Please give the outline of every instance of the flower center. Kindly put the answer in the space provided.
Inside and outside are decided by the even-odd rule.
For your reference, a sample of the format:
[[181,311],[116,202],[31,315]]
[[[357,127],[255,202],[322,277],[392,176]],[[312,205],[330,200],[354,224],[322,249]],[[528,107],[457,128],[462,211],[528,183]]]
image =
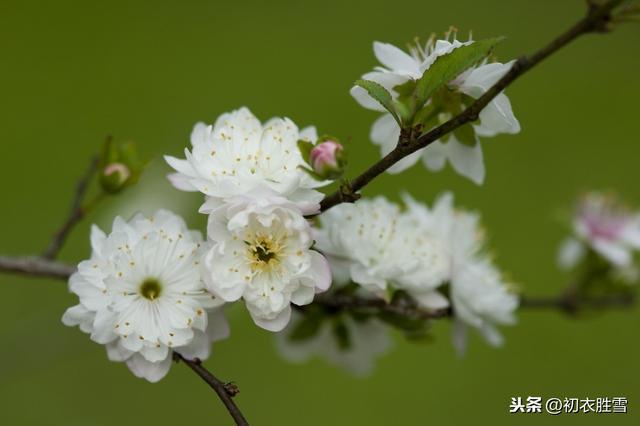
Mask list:
[[162,291],[162,287],[160,283],[157,279],[153,278],[146,278],[142,283],[139,288],[139,293],[145,298],[152,301],[158,298]]
[[263,271],[277,267],[280,264],[279,255],[283,248],[283,246],[276,240],[270,236],[257,235],[253,242],[245,242],[248,246],[248,255],[252,270],[258,270]]

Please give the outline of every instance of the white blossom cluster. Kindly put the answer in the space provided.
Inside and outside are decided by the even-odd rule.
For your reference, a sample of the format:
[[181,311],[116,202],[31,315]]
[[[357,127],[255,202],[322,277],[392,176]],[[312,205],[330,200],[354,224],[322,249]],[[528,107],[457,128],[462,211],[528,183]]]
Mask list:
[[219,306],[242,298],[256,324],[271,331],[280,331],[290,321],[291,304],[302,305],[311,303],[316,293],[327,289],[332,281],[328,263],[320,253],[311,249],[313,242],[311,226],[303,215],[317,212],[323,195],[314,189],[324,183],[312,179],[299,167],[305,165],[297,145],[300,139],[315,143],[317,136],[314,128],[300,130],[289,119],[272,119],[263,125],[246,107],[220,116],[214,125],[197,124],[192,133],[192,150],[185,150],[185,159],[165,157],[176,172],[169,179],[180,190],[201,191],[207,198],[200,211],[209,215],[206,240],[197,232],[188,230],[182,219],[167,211],[160,211],[149,217],[138,215],[128,222],[116,217],[112,231],[108,236],[94,226],[92,233],[92,257],[78,266],[78,271],[70,278],[70,290],[80,298],[80,304],[66,311],[62,321],[68,325],[78,325],[98,343],[106,345],[109,358],[115,361],[125,361],[134,374],[155,382],[167,374],[174,349],[184,357],[204,359],[209,357],[211,342],[228,336],[228,328]]
[[454,342],[460,351],[464,347],[466,325],[478,328],[490,344],[497,345],[503,342],[495,324],[511,324],[515,322],[514,314],[519,299],[483,250],[485,241],[479,225],[479,217],[475,214],[454,209],[452,194],[446,193],[439,198],[432,209],[414,200],[409,195],[405,196],[406,210],[382,197],[337,206],[321,216],[322,227],[316,231],[317,246],[329,259],[336,282],[351,280],[379,297],[385,297],[390,291],[401,290],[406,292],[423,308],[434,310],[452,307],[456,320]]
[[[333,279],[339,286],[356,283],[369,296],[387,300],[393,292],[402,291],[424,309],[437,310],[451,307],[456,319],[455,345],[462,350],[466,326],[476,327],[494,345],[502,341],[495,325],[513,323],[518,300],[483,250],[484,242],[475,213],[455,211],[450,193],[439,198],[432,210],[406,195],[404,208],[381,197],[337,206],[312,221],[306,218],[319,213],[323,194],[317,189],[342,176],[346,159],[344,149],[334,137],[319,138],[314,127],[300,129],[288,118],[275,118],[262,123],[245,107],[221,115],[212,126],[198,122],[191,133],[191,147],[184,150],[184,158],[164,157],[174,171],[168,178],[176,189],[201,193],[204,199],[199,211],[208,216],[206,237],[188,229],[181,218],[163,209],[150,216],[137,215],[128,222],[117,217],[108,236],[94,226],[91,237],[92,257],[80,263],[68,286],[81,302],[64,313],[63,322],[87,332],[95,342],[106,345],[109,359],[125,362],[134,374],[155,382],[167,374],[174,351],[187,358],[207,359],[213,341],[227,337],[229,331],[220,307],[227,302],[242,300],[255,324],[272,332],[284,331],[278,338],[280,350],[289,359],[300,361],[317,354],[360,373],[369,371],[375,358],[391,345],[384,326],[375,318],[347,318],[338,326],[349,336],[349,344],[337,342],[329,320],[320,324],[312,338],[295,341],[288,339],[305,314],[292,314],[292,307],[312,304],[316,294],[328,290]],[[459,142],[453,135],[405,158],[388,170],[395,173],[406,169],[422,158],[430,170],[441,170],[447,159],[455,170],[480,184],[484,178],[482,151],[477,137],[520,131],[506,95],[500,93],[480,114],[480,121],[473,126],[473,144]],[[383,66],[363,77],[382,85],[397,99],[397,86],[419,79],[438,58],[472,42],[461,43],[455,40],[438,40],[412,49],[410,55],[389,44],[374,43],[374,53]],[[472,99],[480,96],[510,68],[511,64],[484,62],[463,72],[447,85],[449,92]],[[370,138],[380,146],[383,155],[394,149],[401,129],[388,113],[374,123]],[[364,107],[380,110],[380,106],[357,86],[351,93]],[[443,111],[438,120],[449,119]]]
[[[448,139],[435,141],[428,146],[402,159],[389,169],[389,173],[399,173],[414,165],[421,159],[428,170],[435,171],[442,170],[447,160],[456,172],[479,184],[483,183],[485,176],[484,160],[480,141],[477,136],[490,137],[503,133],[513,134],[520,132],[520,124],[513,114],[510,102],[506,95],[500,93],[479,113],[479,123],[474,125],[475,134],[473,147],[458,140],[454,134],[448,135]],[[394,88],[407,82],[420,79],[438,57],[448,54],[462,46],[472,44],[474,41],[461,42],[455,39],[451,40],[445,39],[438,40],[430,39],[425,46],[417,44],[407,53],[388,43],[374,42],[373,47],[374,53],[381,66],[376,67],[374,71],[364,74],[361,78],[379,83],[397,99],[398,93]],[[480,97],[510,69],[514,61],[503,64],[496,62],[486,62],[465,71],[448,84],[449,89],[474,98]],[[396,147],[400,133],[399,126],[390,114],[362,88],[357,86],[352,88],[351,94],[363,107],[384,113],[371,127],[370,139],[379,146],[383,157]],[[450,113],[443,112],[438,117],[441,123],[453,117]]]

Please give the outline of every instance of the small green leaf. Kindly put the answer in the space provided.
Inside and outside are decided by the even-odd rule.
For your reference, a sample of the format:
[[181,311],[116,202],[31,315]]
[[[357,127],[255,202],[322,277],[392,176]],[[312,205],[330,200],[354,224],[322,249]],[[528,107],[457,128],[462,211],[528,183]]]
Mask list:
[[393,117],[400,126],[402,126],[399,118],[394,106],[392,95],[381,85],[375,82],[368,80],[361,79],[353,83],[357,86],[361,87],[366,90],[368,94],[385,108]]
[[417,90],[418,105],[421,106],[439,89],[444,85],[481,60],[489,54],[496,44],[502,41],[504,37],[498,37],[484,40],[476,41],[472,44],[459,47],[455,49],[450,53],[439,57],[434,62],[418,81]]

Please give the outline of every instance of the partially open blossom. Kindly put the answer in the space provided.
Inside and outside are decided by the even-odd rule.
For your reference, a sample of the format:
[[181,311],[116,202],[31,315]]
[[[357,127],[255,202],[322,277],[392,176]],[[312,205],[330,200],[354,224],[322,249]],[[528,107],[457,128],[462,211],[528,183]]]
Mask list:
[[573,223],[573,229],[575,236],[569,238],[562,244],[558,258],[559,264],[565,268],[573,267],[584,255],[587,248],[592,250],[616,267],[621,268],[630,266],[633,259],[633,252],[640,249],[640,213],[628,211],[613,195],[593,192],[585,195],[581,200],[577,208]]
[[189,230],[181,218],[165,210],[161,210],[149,217],[138,215],[128,222],[117,217],[108,236],[94,225],[91,234],[92,255],[90,259],[81,262],[69,281],[69,289],[79,297],[80,303],[66,311],[62,319],[65,325],[78,326],[96,342],[106,345],[109,360],[124,361],[135,375],[154,382],[165,376],[171,365],[172,351],[178,351],[183,357],[205,359],[209,356],[212,342],[227,337],[229,329],[220,307],[223,301],[207,291],[202,281],[200,261],[205,248],[199,232]]
[[343,147],[339,142],[332,140],[327,140],[320,143],[313,148],[310,153],[310,161],[313,171],[321,178],[334,180],[342,175],[343,171]]
[[315,293],[327,290],[331,282],[331,274],[327,260],[319,253],[311,248],[313,241],[310,225],[297,205],[287,199],[255,191],[220,203],[211,197],[203,207],[204,211],[209,214],[208,235],[213,244],[204,258],[205,280],[208,289],[222,299],[231,302],[242,298],[252,318],[258,326],[271,331],[280,331],[288,324],[291,314],[291,304],[306,305],[313,301]]
[[316,128],[310,127],[300,130],[289,118],[274,118],[262,124],[247,108],[243,108],[221,115],[212,126],[201,123],[196,124],[191,134],[192,151],[185,149],[185,160],[165,155],[166,162],[178,172],[169,175],[169,179],[176,188],[187,191],[200,191],[208,197],[223,200],[257,189],[268,190],[295,202],[307,214],[316,213],[323,195],[313,188],[328,184],[311,178],[302,168],[307,166],[297,146],[299,139],[315,144],[317,137]]
[[[398,173],[416,164],[420,158],[428,169],[434,171],[440,171],[448,160],[456,172],[470,179],[477,184],[482,184],[485,176],[484,160],[480,143],[475,135],[488,137],[503,133],[519,133],[520,124],[513,114],[509,99],[502,92],[492,100],[479,114],[479,123],[473,125],[474,132],[473,143],[461,141],[453,134],[407,156],[387,170],[391,173]],[[473,41],[461,42],[454,37],[453,41],[429,39],[425,46],[417,44],[407,53],[390,44],[374,42],[374,54],[383,66],[376,67],[375,71],[364,74],[361,78],[375,82],[386,88],[395,97],[399,96],[393,88],[408,81],[420,79],[438,57],[447,54],[460,47],[473,43]],[[513,61],[508,63],[483,63],[466,71],[449,83],[449,94],[457,96],[463,95],[473,99],[482,95],[511,68]],[[352,95],[363,107],[385,113],[372,125],[370,136],[371,140],[380,147],[383,156],[388,154],[397,144],[400,133],[400,128],[392,116],[362,88],[354,87],[351,91]],[[438,124],[452,118],[451,112],[442,110],[438,117]],[[460,100],[456,99],[453,103],[460,107]]]
[[501,345],[502,338],[495,324],[509,325],[515,323],[514,313],[518,305],[518,298],[495,266],[484,252],[485,239],[479,223],[479,215],[454,209],[452,193],[445,193],[437,199],[432,209],[406,195],[405,200],[408,207],[407,214],[413,218],[416,224],[416,229],[427,229],[441,240],[444,254],[448,259],[447,279],[450,285],[450,297],[456,321],[453,338],[454,344],[459,352],[463,352],[466,344],[466,326],[478,328],[490,345]]
[[374,318],[365,319],[357,321],[347,316],[341,319],[342,331],[346,340],[343,344],[336,334],[336,323],[330,319],[325,320],[314,335],[302,340],[293,339],[292,333],[304,316],[294,313],[291,323],[281,332],[276,335],[277,348],[282,357],[292,362],[299,363],[305,362],[315,357],[319,357],[336,366],[345,369],[357,376],[365,376],[373,370],[375,360],[389,350],[392,344],[388,328],[378,320]]

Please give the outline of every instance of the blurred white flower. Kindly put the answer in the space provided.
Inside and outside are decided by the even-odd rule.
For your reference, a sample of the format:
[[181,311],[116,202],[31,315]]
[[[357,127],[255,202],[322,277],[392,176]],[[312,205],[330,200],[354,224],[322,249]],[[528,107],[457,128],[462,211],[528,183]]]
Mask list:
[[[374,81],[385,87],[393,96],[398,97],[394,87],[421,78],[438,57],[452,52],[456,48],[474,43],[472,41],[460,42],[454,38],[453,41],[430,39],[424,47],[418,44],[410,50],[409,54],[392,45],[374,41],[374,54],[384,67],[376,67],[375,71],[362,75],[363,79]],[[482,149],[478,139],[472,147],[458,140],[452,133],[446,141],[440,140],[435,141],[427,147],[404,158],[389,169],[389,173],[399,173],[416,164],[421,157],[424,164],[431,171],[440,171],[448,160],[456,172],[470,179],[477,184],[483,184],[485,172]],[[518,133],[521,127],[514,115],[508,98],[502,92],[492,100],[479,114],[480,123],[473,126],[477,135],[489,137],[502,133]],[[511,68],[513,61],[508,63],[483,63],[466,71],[449,83],[449,87],[472,98],[480,97]],[[391,115],[362,88],[356,86],[351,89],[352,96],[365,108],[385,112],[372,126],[370,136],[371,140],[380,147],[382,156],[388,154],[397,144],[401,129]],[[443,122],[452,117],[444,112],[439,120]]]
[[318,249],[328,257],[336,276],[349,278],[380,297],[386,297],[388,289],[402,289],[409,293],[420,305],[430,309],[440,309],[448,306],[448,300],[436,290],[445,280],[448,267],[447,260],[442,249],[440,240],[426,228],[416,228],[411,218],[401,212],[399,207],[382,197],[377,197],[371,200],[361,200],[353,204],[341,204],[320,215],[321,228],[316,231],[315,238]]
[[281,331],[289,321],[291,313],[290,304],[305,305],[313,301],[315,293],[327,290],[331,283],[331,274],[328,262],[321,254],[311,249],[313,243],[311,227],[296,204],[281,197],[263,196],[258,192],[252,192],[223,203],[211,199],[202,207],[209,215],[208,235],[213,244],[204,258],[206,284],[209,290],[226,301],[234,301],[243,298],[256,325],[271,331]]
[[585,255],[587,248],[592,250],[605,259],[618,269],[625,268],[629,271],[632,264],[634,251],[640,249],[640,213],[634,213],[627,210],[613,195],[593,192],[584,196],[578,206],[573,222],[573,230],[575,235],[565,240],[558,253],[558,263],[563,269],[568,269],[576,265]]
[[294,340],[290,337],[303,317],[300,313],[294,313],[291,323],[281,332],[276,335],[276,345],[281,356],[291,362],[298,363],[305,362],[314,357],[319,357],[334,365],[344,369],[358,376],[367,376],[373,369],[375,360],[389,350],[393,344],[386,326],[374,318],[361,321],[357,321],[345,315],[341,320],[346,341],[342,343],[336,334],[335,325],[331,319],[326,319],[321,325],[316,334],[304,340]]
[[199,191],[209,197],[226,199],[258,189],[270,191],[297,203],[306,215],[317,212],[323,195],[314,189],[327,183],[314,180],[299,167],[306,165],[297,146],[298,140],[306,140],[312,143],[316,143],[317,137],[315,128],[309,127],[299,131],[297,126],[287,118],[274,118],[262,124],[247,108],[243,108],[221,115],[212,127],[201,123],[196,124],[191,135],[192,152],[185,148],[185,160],[165,155],[166,162],[178,172],[168,176],[175,188],[187,191]]
[[202,238],[199,232],[189,230],[182,219],[171,212],[160,210],[150,217],[136,216],[128,223],[118,217],[114,220],[112,231],[108,236],[94,225],[91,234],[92,255],[90,259],[79,263],[77,272],[72,275],[69,282],[70,291],[78,295],[81,303],[66,310],[62,320],[64,324],[70,326],[78,325],[82,331],[89,333],[95,342],[106,345],[108,357],[114,361],[124,361],[136,376],[155,382],[164,377],[170,368],[173,349],[187,358],[207,359],[212,342],[227,337],[229,332],[227,323],[219,307],[223,302],[208,292],[202,283],[200,261],[203,251]]
[[432,210],[407,195],[404,200],[408,207],[408,214],[421,226],[428,229],[442,241],[445,254],[449,260],[448,264],[447,279],[450,284],[450,297],[456,320],[453,339],[455,345],[459,352],[463,352],[466,344],[466,325],[478,328],[487,341],[493,345],[500,345],[503,340],[494,324],[503,324],[507,325],[515,323],[514,313],[518,305],[518,298],[511,290],[497,269],[483,251],[485,243],[484,235],[479,226],[479,216],[473,213],[454,210],[453,197],[451,193],[445,193],[437,199]]

